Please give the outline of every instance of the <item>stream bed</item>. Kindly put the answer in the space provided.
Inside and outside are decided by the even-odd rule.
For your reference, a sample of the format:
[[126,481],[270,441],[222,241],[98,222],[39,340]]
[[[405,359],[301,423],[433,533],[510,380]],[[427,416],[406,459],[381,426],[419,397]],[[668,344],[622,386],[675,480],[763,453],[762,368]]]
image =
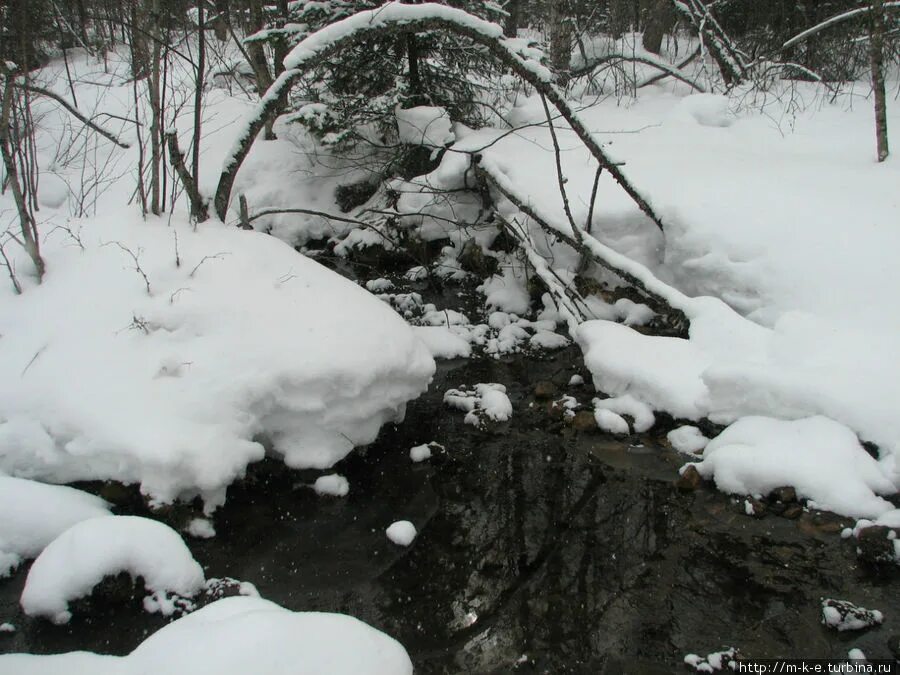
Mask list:
[[[747,516],[743,502],[706,486],[682,491],[673,482],[686,458],[648,436],[623,439],[565,424],[547,395],[535,396],[536,382],[588,403],[594,390],[588,385],[568,386],[572,374],[586,375],[577,346],[548,353],[440,362],[429,392],[409,404],[404,423],[386,426],[375,444],[355,452],[333,469],[350,480],[350,494],[342,498],[321,497],[309,487],[319,472],[290,471],[275,458],[251,466],[247,479],[229,489],[228,503],[215,514],[215,538],[187,540],[208,575],[253,582],[263,596],[293,610],[342,612],[355,616],[396,638],[407,648],[419,673],[684,673],[684,656],[737,648],[746,658],[844,658],[851,647],[861,648],[869,658],[890,658],[900,630],[900,586],[892,572],[872,570],[857,560],[854,544],[838,535],[852,520],[806,510],[797,518]],[[51,653],[76,649],[123,655],[166,621],[141,610],[139,598],[123,603],[96,601],[64,627],[25,618],[17,606],[28,565],[0,583],[0,620],[15,623],[17,632],[0,635],[0,652]],[[446,389],[486,382],[504,383],[515,412],[510,421],[482,429],[464,423],[464,414],[442,403]],[[885,612],[885,624],[867,631],[838,633],[821,626],[821,599],[836,598]],[[408,549],[389,542],[384,529],[397,520],[411,520],[420,534]],[[432,441],[442,445],[428,461],[412,463],[409,448]],[[117,512],[141,512],[122,505]]]

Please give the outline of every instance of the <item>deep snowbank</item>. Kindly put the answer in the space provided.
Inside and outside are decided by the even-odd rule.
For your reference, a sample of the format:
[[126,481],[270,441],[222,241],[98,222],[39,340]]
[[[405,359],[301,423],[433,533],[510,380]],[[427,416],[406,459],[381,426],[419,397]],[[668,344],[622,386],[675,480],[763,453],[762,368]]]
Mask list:
[[4,576],[21,563],[22,559],[36,556],[51,542],[76,523],[108,514],[108,505],[100,498],[69,487],[43,484],[38,482],[0,475],[0,577]]
[[0,381],[15,384],[0,389],[0,471],[55,482],[100,478],[140,484],[142,491],[160,502],[200,493],[209,508],[223,501],[227,485],[242,475],[248,463],[264,457],[259,437],[266,437],[288,466],[326,468],[345,456],[355,444],[371,443],[383,423],[403,417],[406,402],[424,391],[434,371],[433,358],[407,325],[390,308],[350,282],[299,254],[276,238],[210,223],[194,228],[123,211],[115,218],[75,222],[84,250],[58,229],[43,246],[49,269],[44,283],[16,296],[6,289],[0,294]]
[[59,624],[68,622],[71,617],[68,602],[88,595],[106,577],[127,571],[134,580],[141,576],[148,591],[159,594],[170,592],[183,596],[192,596],[202,588],[205,580],[203,571],[177,532],[161,522],[134,516],[106,516],[83,521],[68,529],[46,547],[31,566],[21,598],[22,609],[30,616],[44,616]]
[[412,665],[404,648],[390,637],[349,616],[314,612],[291,612],[269,601],[246,597],[233,597],[217,601],[164,627],[148,638],[125,658],[81,652],[46,656],[18,654],[0,656],[0,672],[22,675],[38,675],[64,672],[70,675],[142,675],[148,673],[168,673],[172,675],[281,675],[287,672],[298,675],[412,675]]

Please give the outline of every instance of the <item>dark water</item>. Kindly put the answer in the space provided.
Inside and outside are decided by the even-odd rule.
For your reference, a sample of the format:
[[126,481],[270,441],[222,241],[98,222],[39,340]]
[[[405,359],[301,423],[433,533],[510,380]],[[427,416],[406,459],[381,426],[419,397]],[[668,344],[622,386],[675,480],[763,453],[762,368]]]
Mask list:
[[[707,488],[680,493],[671,483],[680,459],[643,438],[642,448],[592,432],[580,433],[560,424],[531,394],[534,381],[552,379],[564,387],[579,361],[573,348],[550,357],[444,363],[429,394],[410,405],[405,423],[385,430],[378,442],[337,467],[351,481],[351,494],[342,500],[317,497],[305,485],[313,476],[285,470],[275,461],[257,466],[216,517],[217,538],[189,543],[209,576],[230,576],[255,582],[262,595],[292,609],[337,611],[352,614],[401,640],[421,673],[506,672],[673,672],[688,652],[706,653],[734,645],[750,657],[844,657],[850,647],[861,647],[870,658],[888,657],[887,639],[899,631],[900,586],[857,565],[852,545],[832,532],[842,524],[824,515],[806,514],[799,520],[748,518],[734,501]],[[125,653],[162,622],[138,610],[137,603],[113,606],[102,603],[64,628],[26,620],[17,613],[16,599],[25,574],[0,582],[0,620],[12,620],[21,630],[0,638],[0,651],[50,652],[77,649]],[[449,387],[480,382],[506,383],[516,412],[511,422],[487,431],[463,424],[463,414],[443,408],[441,393]],[[820,597],[837,597],[886,612],[885,625],[864,633],[837,634],[819,625]],[[410,548],[396,547],[385,538],[384,529],[397,519],[411,519],[421,533]],[[434,440],[447,448],[422,464],[409,462],[409,447]]]
[[[853,545],[836,534],[846,522],[826,514],[806,513],[796,521],[770,515],[760,520],[744,515],[742,503],[707,487],[684,493],[672,484],[683,458],[647,437],[625,441],[594,431],[578,432],[548,410],[548,401],[534,399],[535,382],[549,381],[588,404],[591,387],[566,387],[572,373],[585,374],[577,347],[547,355],[443,362],[428,393],[410,404],[403,424],[385,428],[377,442],[334,467],[351,481],[350,495],[340,499],[317,497],[308,486],[317,474],[289,471],[275,459],[251,467],[247,479],[230,490],[228,502],[215,516],[216,538],[188,542],[209,576],[227,576],[254,582],[263,596],[291,609],[347,612],[403,642],[420,673],[664,673],[684,670],[683,655],[736,647],[750,658],[802,657],[843,658],[851,647],[861,647],[869,658],[889,658],[888,639],[900,633],[900,583],[857,563]],[[140,603],[96,600],[63,628],[24,618],[17,606],[27,567],[11,579],[0,580],[0,622],[13,621],[18,632],[0,636],[0,652],[23,651],[45,653],[82,649],[125,654],[165,621],[140,609]],[[505,383],[515,411],[511,422],[484,431],[463,423],[463,413],[445,408],[441,397],[447,389],[481,382]],[[843,599],[885,612],[885,624],[868,632],[835,633],[820,626],[820,603],[823,596]],[[412,520],[420,534],[409,548],[396,547],[384,536],[385,527],[400,519]],[[409,460],[409,448],[432,440],[446,447],[418,465]],[[139,503],[126,500],[119,513],[142,512]]]

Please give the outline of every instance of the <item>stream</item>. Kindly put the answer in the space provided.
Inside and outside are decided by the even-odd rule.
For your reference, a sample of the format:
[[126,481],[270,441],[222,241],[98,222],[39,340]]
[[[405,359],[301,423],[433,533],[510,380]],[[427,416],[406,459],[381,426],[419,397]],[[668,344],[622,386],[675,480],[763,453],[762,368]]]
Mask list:
[[[684,491],[673,484],[684,458],[651,436],[617,439],[596,430],[580,431],[563,421],[547,397],[536,398],[534,384],[552,382],[558,392],[590,402],[591,385],[567,386],[573,373],[588,376],[575,346],[549,353],[441,362],[428,393],[409,404],[404,423],[387,426],[373,445],[355,452],[334,468],[351,482],[346,498],[318,497],[309,487],[319,472],[291,471],[274,458],[251,467],[246,480],[230,488],[227,504],[215,514],[216,538],[187,540],[208,575],[251,581],[263,596],[293,610],[347,612],[398,639],[410,653],[418,673],[684,673],[683,656],[736,648],[749,658],[845,658],[849,648],[860,647],[869,658],[890,658],[889,640],[900,632],[900,583],[859,563],[852,543],[838,535],[852,520],[806,510],[797,518],[747,516],[742,502],[706,486]],[[79,649],[125,654],[166,620],[142,611],[138,599],[124,604],[98,601],[63,627],[26,619],[17,606],[28,565],[0,584],[0,620],[16,623],[16,633],[0,635],[0,652],[49,653]],[[484,430],[464,423],[464,414],[446,407],[441,398],[447,389],[481,382],[504,383],[515,411],[511,421]],[[821,598],[839,598],[885,612],[884,625],[867,631],[838,633],[821,626]],[[409,548],[393,545],[383,533],[388,524],[403,519],[412,521],[420,534]],[[433,441],[445,447],[423,463],[410,462],[410,447]],[[140,512],[125,505],[118,512]]]

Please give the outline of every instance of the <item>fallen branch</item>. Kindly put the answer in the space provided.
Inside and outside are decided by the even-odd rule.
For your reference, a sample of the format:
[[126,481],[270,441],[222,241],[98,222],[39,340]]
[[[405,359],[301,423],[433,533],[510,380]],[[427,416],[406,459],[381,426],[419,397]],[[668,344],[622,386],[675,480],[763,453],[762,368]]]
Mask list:
[[176,130],[169,130],[165,134],[168,146],[170,161],[181,181],[189,200],[192,218],[197,222],[203,222],[209,218],[207,206],[200,194],[196,183],[192,175],[186,167],[184,155],[180,149],[177,138]]
[[592,237],[586,237],[579,241],[559,227],[552,224],[549,219],[543,216],[516,194],[504,180],[496,175],[478,159],[475,167],[476,175],[490,187],[507,199],[521,212],[530,218],[549,235],[558,239],[631,285],[645,297],[645,303],[658,314],[667,316],[672,327],[677,333],[686,335],[689,322],[683,310],[672,305],[664,295],[650,288],[648,284],[607,255],[606,248]]
[[50,98],[62,106],[72,115],[84,124],[121,148],[129,148],[130,145],[119,140],[114,134],[95,123],[58,95],[48,90],[30,83],[22,83],[20,82],[16,85],[29,92]]
[[[706,89],[700,84],[690,78],[679,70],[677,66],[673,66],[664,62],[638,55],[628,55],[615,53],[606,55],[572,71],[571,77],[580,77],[591,74],[599,66],[621,62],[639,63],[653,67],[663,71],[656,81],[666,76],[670,76],[688,85],[700,93],[706,93]],[[639,86],[643,86],[648,83],[643,83]]]
[[285,60],[285,68],[262,98],[223,165],[214,201],[216,214],[224,222],[230,200],[232,187],[240,167],[267,121],[278,109],[283,95],[306,71],[312,63],[319,63],[336,53],[371,39],[417,32],[441,30],[465,37],[482,46],[496,59],[512,70],[551,102],[602,167],[611,175],[649,218],[662,230],[664,224],[647,201],[630,183],[616,164],[605,152],[565,99],[564,95],[552,82],[552,72],[532,59],[518,52],[519,42],[503,40],[500,26],[476,18],[462,11],[432,3],[412,5],[394,2],[376,9],[360,12],[313,33],[294,48]]
[[[787,49],[830,27],[842,22],[868,14],[872,10],[871,6],[867,6],[855,9],[833,16],[814,26],[805,30],[786,41],[781,48],[782,51]],[[900,9],[900,1],[892,1],[888,2],[883,2],[882,10]]]

